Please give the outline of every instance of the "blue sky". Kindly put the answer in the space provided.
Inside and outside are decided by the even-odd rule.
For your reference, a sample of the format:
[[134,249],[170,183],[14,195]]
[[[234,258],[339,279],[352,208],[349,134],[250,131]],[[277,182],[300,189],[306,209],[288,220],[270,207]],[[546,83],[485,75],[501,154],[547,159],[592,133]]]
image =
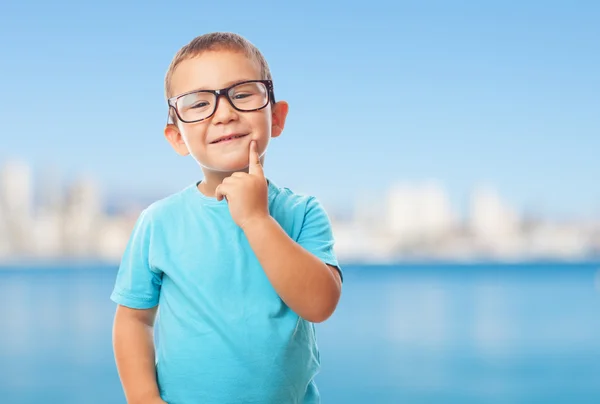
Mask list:
[[351,5],[346,2],[186,2],[93,2],[89,4],[21,1],[0,4],[0,117],[3,127],[0,148],[0,162],[10,157],[28,160],[39,173],[54,165],[69,179],[84,174],[95,177],[108,197],[160,197],[178,190],[202,176],[193,159],[178,157],[161,135],[166,116],[163,88],[164,74],[175,52],[195,36],[211,31],[235,31],[247,37],[264,52],[274,75],[276,96],[291,103],[285,134],[272,142],[264,169],[277,184],[316,195],[330,206],[348,206],[358,193],[367,192],[379,200],[387,187],[397,181],[419,181],[434,178],[443,183],[457,207],[462,209],[473,186],[483,183],[495,185],[507,201],[520,209],[554,215],[600,215],[600,51],[600,3],[591,1],[524,1],[468,2],[422,1],[392,3],[372,1]]

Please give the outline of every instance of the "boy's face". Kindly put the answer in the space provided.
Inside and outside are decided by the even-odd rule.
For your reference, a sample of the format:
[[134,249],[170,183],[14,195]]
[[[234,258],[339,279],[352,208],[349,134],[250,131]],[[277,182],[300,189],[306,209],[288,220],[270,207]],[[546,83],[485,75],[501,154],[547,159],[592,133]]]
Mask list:
[[[258,152],[262,156],[267,148],[270,138],[279,136],[283,129],[288,108],[287,103],[281,101],[274,105],[270,104],[261,110],[249,112],[240,112],[231,105],[225,96],[220,96],[214,113],[210,118],[194,123],[186,123],[179,121],[178,125],[168,124],[164,135],[179,155],[191,155],[204,168],[212,171],[231,172],[245,169],[249,164],[249,147],[251,140],[256,140]],[[261,79],[260,69],[257,63],[240,52],[224,50],[220,51],[207,51],[196,57],[182,61],[173,72],[171,83],[171,94],[177,95],[200,89],[215,90],[228,87],[238,82]],[[226,141],[216,141],[221,138],[233,135],[242,136]]]

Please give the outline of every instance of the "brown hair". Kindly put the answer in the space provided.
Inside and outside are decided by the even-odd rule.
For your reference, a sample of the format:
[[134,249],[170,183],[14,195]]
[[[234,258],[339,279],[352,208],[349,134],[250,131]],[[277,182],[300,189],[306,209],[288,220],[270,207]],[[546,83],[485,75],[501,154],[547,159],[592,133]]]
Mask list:
[[177,66],[183,61],[197,56],[206,51],[226,50],[243,52],[249,58],[257,62],[259,65],[261,73],[261,79],[266,80],[272,80],[270,70],[265,58],[259,50],[249,41],[238,34],[226,32],[214,32],[196,37],[189,43],[181,48],[174,57],[167,71],[165,79],[165,95],[167,99],[171,96],[170,92],[170,88],[172,76]]

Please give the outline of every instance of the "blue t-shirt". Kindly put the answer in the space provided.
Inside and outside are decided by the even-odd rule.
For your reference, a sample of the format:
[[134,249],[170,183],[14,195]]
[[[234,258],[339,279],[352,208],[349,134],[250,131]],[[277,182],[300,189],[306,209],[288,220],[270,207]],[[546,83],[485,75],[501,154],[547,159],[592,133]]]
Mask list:
[[[158,383],[162,398],[170,404],[246,403],[277,404],[321,402],[314,380],[320,366],[320,358],[313,324],[301,318],[282,301],[270,283],[252,250],[243,232],[233,221],[226,202],[204,196],[193,184],[179,192],[152,204],[141,213],[122,258],[111,299],[118,304],[143,310],[159,305],[156,327],[156,362]],[[270,214],[295,241],[329,265],[339,267],[333,248],[334,242],[329,217],[315,197],[299,195],[286,188],[280,188],[269,180],[268,193]]]

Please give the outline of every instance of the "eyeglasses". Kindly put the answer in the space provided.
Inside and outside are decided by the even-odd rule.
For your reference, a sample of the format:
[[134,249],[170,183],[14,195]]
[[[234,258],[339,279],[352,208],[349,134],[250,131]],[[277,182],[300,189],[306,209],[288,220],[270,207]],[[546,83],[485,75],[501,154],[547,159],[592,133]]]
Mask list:
[[201,121],[210,118],[216,111],[218,100],[221,95],[225,96],[234,109],[243,112],[248,112],[260,110],[266,107],[270,101],[274,101],[273,85],[271,80],[251,80],[237,83],[229,87],[218,90],[198,90],[172,97],[168,101],[169,109],[173,108],[179,119],[185,123],[192,123]]

